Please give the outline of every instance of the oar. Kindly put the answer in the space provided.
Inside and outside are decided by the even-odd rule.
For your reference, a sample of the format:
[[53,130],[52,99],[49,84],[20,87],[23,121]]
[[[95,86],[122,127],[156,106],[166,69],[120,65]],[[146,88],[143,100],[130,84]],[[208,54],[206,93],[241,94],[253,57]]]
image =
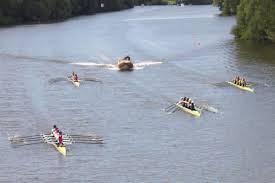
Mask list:
[[37,137],[35,138],[17,138],[9,139],[10,142],[19,141],[26,141],[39,140],[41,139],[41,137]]
[[97,137],[97,135],[79,135],[75,134],[77,135],[68,135],[66,136],[77,137]]
[[39,137],[41,135],[36,135],[22,136],[16,136],[16,135],[10,138],[28,138],[35,137]]
[[104,141],[101,139],[71,139],[74,141]]
[[28,139],[37,139],[42,137],[38,136],[35,136],[33,137],[10,137],[9,139],[10,141],[13,140]]
[[102,80],[95,78],[82,78],[83,81],[88,81],[97,82],[101,82],[102,84]]
[[174,104],[172,105],[164,111],[168,112],[178,107],[176,106],[178,105]]
[[101,137],[95,136],[66,136],[64,137],[71,138],[99,138]]
[[166,110],[170,108],[175,106],[174,102],[173,104],[172,104],[165,108],[165,110]]
[[73,143],[77,143],[88,144],[102,144],[105,142],[101,141],[90,141],[92,142],[86,141],[73,141]]
[[42,141],[38,142],[33,142],[29,143],[25,143],[11,144],[14,146],[19,146],[30,145],[37,144],[41,144],[44,142]]
[[175,109],[170,112],[171,113],[175,113],[175,112],[180,110],[181,109],[177,106],[176,105]]

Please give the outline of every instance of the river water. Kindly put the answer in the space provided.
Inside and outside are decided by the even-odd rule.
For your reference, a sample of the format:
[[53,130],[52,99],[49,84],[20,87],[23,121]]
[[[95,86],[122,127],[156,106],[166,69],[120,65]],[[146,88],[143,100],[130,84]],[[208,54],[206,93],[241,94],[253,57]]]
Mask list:
[[[36,25],[24,25],[0,29],[0,182],[95,182],[99,183],[116,182],[138,182],[241,183],[268,183],[275,182],[275,97],[275,57],[274,46],[266,44],[254,44],[235,41],[230,32],[235,22],[234,17],[219,17],[217,9],[211,6],[155,6],[151,7],[138,7],[125,11],[78,17],[60,23]],[[54,150],[52,146],[43,144],[14,147],[9,143],[8,138],[14,135],[25,135],[47,133],[53,124],[57,124],[62,131],[71,134],[96,134],[102,137],[105,143],[101,145],[95,144],[91,145],[75,144],[68,146],[68,155],[64,157]],[[200,118],[195,118],[182,111],[168,114],[163,109],[183,96],[191,97],[198,105],[207,106]],[[250,93],[234,88],[224,83],[236,75],[245,76],[255,89],[255,93]],[[112,67],[118,58],[129,54],[136,64],[138,69],[131,72],[119,72]],[[73,71],[77,72],[80,78],[99,78],[102,82],[82,81],[80,88],[76,88],[69,81],[60,81]]]

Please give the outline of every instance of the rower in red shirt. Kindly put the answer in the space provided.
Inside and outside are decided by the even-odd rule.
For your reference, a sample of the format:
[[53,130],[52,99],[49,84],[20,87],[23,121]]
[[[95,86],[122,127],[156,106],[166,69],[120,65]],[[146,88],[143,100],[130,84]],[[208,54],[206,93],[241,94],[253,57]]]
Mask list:
[[58,146],[63,146],[63,138],[61,130],[59,133],[58,142]]
[[71,80],[76,81],[78,81],[78,77],[76,73],[74,71],[71,76]]
[[79,75],[75,74],[74,81],[78,81],[78,76]]
[[55,126],[57,125],[54,125],[52,131],[52,133],[55,138],[57,142],[58,147],[59,146],[62,146],[63,144],[63,139],[62,132],[58,130],[59,129]]

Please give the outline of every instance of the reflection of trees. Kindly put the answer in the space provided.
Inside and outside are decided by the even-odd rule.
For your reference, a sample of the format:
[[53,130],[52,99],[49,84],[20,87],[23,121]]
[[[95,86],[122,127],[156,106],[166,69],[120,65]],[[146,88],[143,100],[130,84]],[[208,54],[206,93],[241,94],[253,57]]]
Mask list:
[[275,51],[275,46],[274,44],[266,43],[257,43],[250,41],[237,41],[236,44],[236,49],[238,57],[248,61],[250,60],[254,60],[267,63],[275,63],[275,54],[274,49]]

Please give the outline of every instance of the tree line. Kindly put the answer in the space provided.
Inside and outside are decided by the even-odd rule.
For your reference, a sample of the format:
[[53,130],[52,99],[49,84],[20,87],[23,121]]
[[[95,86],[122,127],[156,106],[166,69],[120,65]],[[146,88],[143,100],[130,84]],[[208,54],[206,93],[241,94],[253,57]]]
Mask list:
[[128,8],[132,8],[134,5],[134,0],[0,0],[0,25],[6,25],[22,23],[29,22],[40,22],[55,21],[65,19],[74,16],[81,15],[94,14],[97,12],[111,11],[115,11]]
[[270,41],[275,43],[275,0],[213,0],[214,5],[218,6],[222,12],[222,15],[236,15],[237,23],[235,27],[234,27],[232,31],[236,37],[236,38],[245,40],[266,41]]

